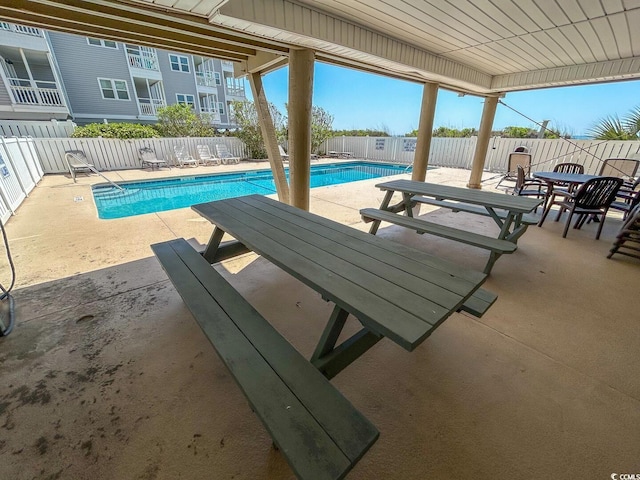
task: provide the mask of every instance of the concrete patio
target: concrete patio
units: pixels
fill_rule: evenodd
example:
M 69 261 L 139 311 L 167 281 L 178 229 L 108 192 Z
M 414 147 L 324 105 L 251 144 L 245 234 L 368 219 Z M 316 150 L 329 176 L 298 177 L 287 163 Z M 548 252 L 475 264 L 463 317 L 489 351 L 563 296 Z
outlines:
M 293 474 L 191 316 L 153 256 L 148 245 L 180 236 L 206 244 L 213 227 L 188 208 L 115 220 L 98 220 L 89 185 L 102 181 L 99 177 L 80 177 L 77 185 L 63 175 L 46 176 L 6 226 L 17 274 L 15 289 L 17 321 L 13 334 L 0 340 L 0 362 L 3 368 L 0 390 L 0 479 L 290 479 Z M 562 224 L 547 220 L 543 228 L 529 227 L 514 254 L 500 257 L 484 287 L 500 296 L 482 319 L 456 313 L 411 354 L 385 339 L 331 382 L 380 430 L 380 438 L 349 475 L 349 479 L 472 479 L 611 478 L 612 473 L 640 473 L 640 377 L 637 297 L 640 261 L 626 257 L 605 258 L 621 221 L 614 213 L 607 220 L 599 242 L 592 224 L 561 238 Z M 332 309 L 319 295 L 261 258 L 249 254 L 215 267 L 307 358 L 311 353 Z M 311 211 L 365 231 L 369 227 L 360 220 L 358 209 L 381 204 L 377 179 L 311 190 Z M 378 234 L 481 271 L 489 254 L 473 247 L 384 225 Z M 492 233 L 497 226 L 488 218 L 422 207 L 434 221 Z M 235 167 L 200 167 L 182 170 L 107 172 L 111 180 L 201 174 Z M 465 186 L 469 171 L 441 168 L 427 172 L 427 181 Z M 7 287 L 11 276 L 4 260 L 0 280 Z M 242 163 L 238 168 L 267 168 L 267 164 Z

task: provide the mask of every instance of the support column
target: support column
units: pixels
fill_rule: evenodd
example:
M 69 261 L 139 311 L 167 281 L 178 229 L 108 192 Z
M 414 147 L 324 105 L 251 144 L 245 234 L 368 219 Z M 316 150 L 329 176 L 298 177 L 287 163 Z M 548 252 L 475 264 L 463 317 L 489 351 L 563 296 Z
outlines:
M 289 91 L 288 114 L 290 185 L 291 189 L 291 205 L 305 210 L 309 210 L 310 182 L 311 134 L 311 121 L 312 99 L 314 67 L 314 54 L 313 50 L 291 50 L 289 62 Z
M 248 73 L 249 82 L 251 87 L 260 127 L 267 152 L 278 196 L 279 201 L 288 204 L 290 203 L 289 187 L 287 183 L 286 177 L 281 157 L 279 151 L 275 129 L 268 106 L 268 102 L 263 87 L 261 76 L 260 72 Z
M 434 122 L 434 117 L 438 91 L 438 83 L 426 83 L 424 86 L 416 147 L 414 158 L 412 174 L 412 180 L 417 181 L 424 181 L 426 176 L 427 169 Z
M 498 97 L 485 97 L 485 101 L 478 134 L 478 137 L 474 154 L 470 179 L 467 186 L 474 189 L 481 189 L 481 182 L 483 170 L 489 145 L 492 128 L 498 101 Z

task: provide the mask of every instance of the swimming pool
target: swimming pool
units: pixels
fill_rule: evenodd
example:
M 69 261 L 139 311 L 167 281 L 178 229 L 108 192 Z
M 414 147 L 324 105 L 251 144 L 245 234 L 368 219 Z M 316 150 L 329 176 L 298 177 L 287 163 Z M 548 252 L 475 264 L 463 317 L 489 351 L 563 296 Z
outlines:
M 159 180 L 127 182 L 119 183 L 125 190 L 120 190 L 109 184 L 99 184 L 92 187 L 93 195 L 100 219 L 112 219 L 187 207 L 199 203 L 253 194 L 274 194 L 276 190 L 271 170 L 253 170 L 233 173 L 175 177 Z M 345 183 L 404 173 L 408 166 L 382 163 L 358 161 L 317 165 L 311 167 L 310 184 L 311 188 Z M 285 170 L 288 178 L 288 169 Z

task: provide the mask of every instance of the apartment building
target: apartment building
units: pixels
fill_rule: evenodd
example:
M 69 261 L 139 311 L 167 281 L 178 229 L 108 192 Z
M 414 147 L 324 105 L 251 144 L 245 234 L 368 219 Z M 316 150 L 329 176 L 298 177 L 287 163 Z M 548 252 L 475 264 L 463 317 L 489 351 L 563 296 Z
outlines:
M 154 123 L 157 119 L 158 108 L 177 103 L 187 104 L 199 113 L 207 114 L 214 126 L 221 129 L 236 128 L 230 104 L 235 100 L 246 100 L 244 80 L 234 78 L 232 62 L 122 43 L 101 39 L 47 31 L 0 22 L 0 60 L 3 66 L 3 83 L 0 87 L 0 119 L 48 120 L 52 118 L 71 118 L 80 125 L 94 122 L 115 121 Z M 30 116 L 23 115 L 26 108 Z

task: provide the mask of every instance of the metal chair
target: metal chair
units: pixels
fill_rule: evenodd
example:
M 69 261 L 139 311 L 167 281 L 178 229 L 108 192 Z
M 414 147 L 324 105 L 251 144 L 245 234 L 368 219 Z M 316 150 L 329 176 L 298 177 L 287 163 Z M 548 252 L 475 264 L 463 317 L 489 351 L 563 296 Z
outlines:
M 560 209 L 555 221 L 559 221 L 560 217 L 565 210 L 569 211 L 569 215 L 566 221 L 562 238 L 566 237 L 571 219 L 574 214 L 579 215 L 574 225 L 573 229 L 580 229 L 587 219 L 602 217 L 600 221 L 595 239 L 599 239 L 606 215 L 619 189 L 623 182 L 622 178 L 610 177 L 598 177 L 587 181 L 573 193 L 568 196 L 561 195 L 561 199 L 556 200 L 556 192 L 553 193 L 550 201 L 546 207 L 539 224 L 541 227 L 553 204 L 558 205 Z
M 498 183 L 495 188 L 500 188 L 502 183 L 506 181 L 511 182 L 517 182 L 517 167 L 520 166 L 524 169 L 525 175 L 525 179 L 530 180 L 530 175 L 531 163 L 532 159 L 531 155 L 525 151 L 517 151 L 509 154 L 508 161 L 508 171 Z M 511 187 L 502 187 L 509 191 Z M 522 149 L 527 147 L 517 147 Z
M 79 172 L 87 173 L 95 171 L 94 165 L 89 162 L 83 150 L 69 150 L 65 151 L 65 155 L 64 157 L 69 171 L 72 178 L 75 184 L 77 182 L 76 177 L 76 173 Z
M 635 179 L 640 164 L 640 160 L 625 158 L 610 158 L 603 161 L 603 162 L 598 175 L 603 176 L 607 176 L 631 179 Z
M 511 193 L 512 195 L 523 196 L 531 196 L 537 198 L 543 198 L 546 194 L 546 185 L 537 179 L 526 179 L 524 169 L 521 165 L 517 165 L 516 184 Z M 537 208 L 533 212 L 537 212 Z
M 163 166 L 170 168 L 170 167 L 166 161 L 162 159 L 158 159 L 154 150 L 149 147 L 143 147 L 138 149 L 138 156 L 141 162 L 142 169 L 146 166 L 150 167 L 152 170 L 157 167 L 158 169 Z

